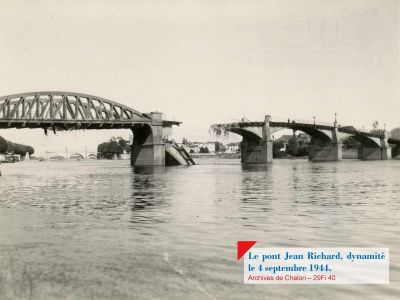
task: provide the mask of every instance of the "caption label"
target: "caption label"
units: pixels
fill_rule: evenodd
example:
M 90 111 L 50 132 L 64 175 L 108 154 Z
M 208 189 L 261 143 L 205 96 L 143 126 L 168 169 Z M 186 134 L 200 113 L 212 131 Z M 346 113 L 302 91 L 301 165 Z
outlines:
M 247 284 L 389 284 L 389 248 L 251 248 L 244 256 L 244 283 Z

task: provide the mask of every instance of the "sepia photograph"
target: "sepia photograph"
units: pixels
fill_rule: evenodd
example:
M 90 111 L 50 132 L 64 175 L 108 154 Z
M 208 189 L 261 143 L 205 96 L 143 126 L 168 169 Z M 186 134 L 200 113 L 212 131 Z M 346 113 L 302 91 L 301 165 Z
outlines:
M 201 0 L 0 0 L 0 300 L 120 300 L 363 299 L 400 299 L 400 0 Z

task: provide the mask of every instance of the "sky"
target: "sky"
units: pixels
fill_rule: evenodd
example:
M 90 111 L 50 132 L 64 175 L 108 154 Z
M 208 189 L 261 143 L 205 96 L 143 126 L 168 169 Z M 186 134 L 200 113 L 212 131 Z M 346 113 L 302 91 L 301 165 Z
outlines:
M 332 122 L 336 112 L 340 124 L 370 127 L 375 120 L 390 129 L 400 126 L 399 0 L 362 1 L 348 0 L 207 1 L 150 0 L 142 1 L 18 1 L 0 0 L 0 96 L 31 91 L 58 90 L 90 94 L 120 102 L 141 112 L 162 111 L 166 118 L 184 122 L 173 130 L 173 138 L 178 141 L 185 137 L 192 141 L 204 141 L 216 139 L 209 131 L 210 124 L 238 121 L 244 117 L 250 120 L 262 120 L 267 113 L 274 118 L 309 119 Z M 32 145 L 39 153 L 45 150 L 60 151 L 68 147 L 72 151 L 95 150 L 98 144 L 114 136 L 128 137 L 130 131 L 77 131 L 45 135 L 42 130 L 8 130 L 0 130 L 0 135 L 14 142 Z

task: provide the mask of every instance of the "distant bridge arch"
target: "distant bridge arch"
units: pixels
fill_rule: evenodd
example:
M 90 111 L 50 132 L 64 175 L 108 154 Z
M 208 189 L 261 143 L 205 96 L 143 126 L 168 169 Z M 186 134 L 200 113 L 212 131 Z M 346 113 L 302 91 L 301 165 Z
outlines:
M 84 160 L 85 158 L 83 154 L 79 153 L 75 153 L 69 156 L 71 157 L 68 158 L 73 159 L 80 159 Z
M 97 159 L 97 154 L 91 153 L 88 155 L 88 159 Z

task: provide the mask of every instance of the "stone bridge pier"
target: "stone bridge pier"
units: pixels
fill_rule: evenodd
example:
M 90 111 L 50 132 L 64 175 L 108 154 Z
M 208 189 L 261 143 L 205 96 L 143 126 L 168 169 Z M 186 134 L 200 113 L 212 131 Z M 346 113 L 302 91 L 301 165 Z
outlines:
M 388 143 L 388 138 L 384 136 L 380 138 L 368 136 L 362 133 L 354 134 L 350 134 L 339 130 L 336 122 L 332 130 L 320 130 L 313 132 L 308 132 L 310 129 L 302 129 L 312 137 L 309 150 L 309 159 L 312 161 L 337 161 L 342 160 L 342 142 L 345 138 L 352 137 L 360 142 L 361 146 L 358 150 L 358 159 L 363 160 L 384 160 L 392 158 L 391 152 L 391 148 Z
M 162 113 L 152 112 L 151 117 L 152 121 L 151 125 L 147 124 L 135 124 L 132 129 L 134 138 L 131 147 L 131 166 L 161 166 L 165 165 L 165 144 L 163 140 L 166 132 L 169 127 L 164 128 L 163 126 Z
M 133 139 L 131 147 L 131 166 L 154 166 L 177 165 L 194 165 L 195 163 L 188 152 L 173 141 L 168 141 L 168 136 L 170 136 L 172 132 L 172 125 L 180 125 L 180 122 L 163 120 L 163 113 L 154 112 L 148 114 L 151 119 L 151 123 L 139 124 L 135 124 L 132 128 L 134 138 Z
M 257 163 L 268 163 L 272 162 L 273 158 L 273 143 L 271 137 L 271 133 L 270 126 L 269 122 L 271 117 L 266 115 L 262 127 L 247 128 L 244 130 L 238 129 L 233 132 L 235 132 L 242 135 L 243 137 L 241 144 L 241 162 L 246 164 Z
M 386 160 L 391 158 L 392 156 L 392 150 L 388 143 L 388 139 L 386 138 L 379 139 L 377 138 L 369 138 L 369 140 L 374 142 L 375 143 L 368 142 L 370 143 L 362 143 L 361 147 L 358 150 L 358 158 L 361 160 Z
M 400 156 L 400 145 L 397 145 L 393 147 L 392 150 L 391 154 L 393 158 Z
M 339 134 L 338 129 L 335 122 L 335 127 L 331 130 L 324 130 L 304 129 L 302 130 L 311 135 L 311 142 L 309 146 L 309 160 L 318 162 L 321 161 L 338 161 L 342 160 L 342 144 L 339 139 Z M 310 130 L 312 132 L 306 132 Z

